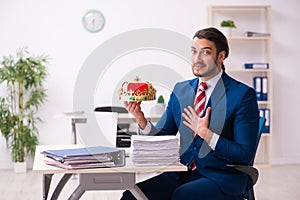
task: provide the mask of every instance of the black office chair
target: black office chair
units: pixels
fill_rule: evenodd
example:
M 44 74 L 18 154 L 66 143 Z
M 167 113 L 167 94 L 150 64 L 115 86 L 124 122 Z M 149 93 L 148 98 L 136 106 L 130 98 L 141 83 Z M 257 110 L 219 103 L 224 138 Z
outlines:
M 129 132 L 130 124 L 130 123 L 123 124 L 118 123 L 117 128 L 117 142 L 116 140 L 117 145 L 115 146 L 120 147 L 130 147 L 131 143 L 131 135 L 135 135 L 138 133 L 130 131 Z M 106 106 L 102 107 L 97 107 L 93 110 L 96 112 L 109 112 L 124 113 L 128 113 L 127 109 L 123 107 L 115 106 Z
M 249 176 L 251 180 L 249 184 L 249 189 L 246 194 L 246 199 L 249 200 L 255 200 L 254 189 L 253 187 L 256 183 L 258 179 L 259 175 L 259 174 L 258 170 L 254 167 L 253 168 L 254 159 L 254 157 L 251 165 L 248 166 L 244 165 L 227 165 L 237 170 L 245 173 Z M 260 117 L 259 122 L 259 128 L 257 137 L 256 148 L 257 149 L 265 123 L 266 119 L 264 117 Z

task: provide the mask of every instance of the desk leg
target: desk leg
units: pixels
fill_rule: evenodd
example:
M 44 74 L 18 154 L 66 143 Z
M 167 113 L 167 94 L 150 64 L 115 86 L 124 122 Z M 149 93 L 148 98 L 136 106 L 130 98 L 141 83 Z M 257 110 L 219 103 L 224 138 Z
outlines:
M 79 200 L 82 195 L 83 195 L 85 191 L 83 187 L 81 185 L 82 184 L 78 185 L 78 186 L 68 199 L 69 200 Z
M 43 188 L 42 187 L 43 193 L 43 200 L 47 200 L 48 195 L 51 182 L 53 174 L 43 174 L 42 186 Z
M 145 195 L 140 189 L 137 185 L 133 185 L 135 186 L 131 189 L 130 190 L 130 191 L 136 199 L 141 200 L 148 200 L 148 199 Z
M 52 195 L 51 200 L 57 200 L 61 192 L 65 185 L 73 174 L 64 174 L 63 176 L 56 187 Z
M 148 200 L 148 199 L 140 189 L 139 187 L 135 185 L 135 173 L 105 173 L 107 174 L 99 173 L 92 173 L 88 174 L 79 174 L 79 184 L 75 190 L 68 199 L 69 200 L 79 200 L 82 195 L 83 195 L 85 191 L 96 190 L 120 190 L 129 189 L 131 193 L 135 196 L 136 199 L 141 200 Z M 62 190 L 58 190 L 58 195 L 59 193 Z M 66 177 L 69 179 L 71 177 L 70 173 L 70 177 Z M 63 187 L 65 183 L 60 186 Z
M 73 119 L 72 117 L 72 123 L 71 121 L 72 129 L 72 142 L 73 144 L 77 144 L 77 140 L 76 125 L 76 119 Z

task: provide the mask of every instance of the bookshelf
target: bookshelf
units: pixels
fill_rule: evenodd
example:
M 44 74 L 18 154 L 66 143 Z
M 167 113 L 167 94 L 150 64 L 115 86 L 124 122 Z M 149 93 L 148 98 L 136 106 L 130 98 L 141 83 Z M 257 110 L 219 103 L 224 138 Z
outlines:
M 227 35 L 230 49 L 229 57 L 225 61 L 226 72 L 238 80 L 254 88 L 254 77 L 265 77 L 267 80 L 267 85 L 263 86 L 264 92 L 267 92 L 268 96 L 267 100 L 258 100 L 259 108 L 267 113 L 269 112 L 270 116 L 267 122 L 267 126 L 269 123 L 269 133 L 263 133 L 259 145 L 255 160 L 255 165 L 266 166 L 270 166 L 271 162 L 272 121 L 273 117 L 272 108 L 272 60 L 271 43 L 272 45 L 271 37 L 271 6 L 267 5 L 213 5 L 208 7 L 208 25 L 217 28 L 223 32 L 223 27 L 219 26 L 222 20 L 233 20 L 237 28 L 232 30 L 231 35 Z M 245 69 L 244 63 L 268 63 L 269 67 L 265 69 Z M 268 33 L 269 35 L 256 36 L 248 37 L 245 33 L 250 31 L 260 33 Z M 262 111 L 260 115 L 264 115 Z

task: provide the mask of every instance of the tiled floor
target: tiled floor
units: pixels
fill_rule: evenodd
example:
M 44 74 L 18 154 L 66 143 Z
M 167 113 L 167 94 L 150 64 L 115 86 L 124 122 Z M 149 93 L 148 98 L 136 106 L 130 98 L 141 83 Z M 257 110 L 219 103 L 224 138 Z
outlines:
M 300 200 L 300 165 L 281 165 L 279 166 L 274 166 L 267 168 L 259 168 L 260 174 L 259 180 L 255 187 L 256 200 Z M 16 174 L 11 171 L 0 171 L 0 200 L 15 200 L 19 199 L 26 200 L 38 200 L 42 199 L 41 179 L 42 181 L 41 174 L 36 174 L 31 171 L 24 174 Z M 116 200 L 120 198 L 122 191 L 91 191 L 84 194 L 81 199 L 84 200 Z M 73 176 L 64 189 L 59 199 L 62 200 L 66 200 L 77 185 L 77 178 Z M 61 175 L 55 175 L 52 183 L 55 184 Z M 54 189 L 50 188 L 50 192 Z

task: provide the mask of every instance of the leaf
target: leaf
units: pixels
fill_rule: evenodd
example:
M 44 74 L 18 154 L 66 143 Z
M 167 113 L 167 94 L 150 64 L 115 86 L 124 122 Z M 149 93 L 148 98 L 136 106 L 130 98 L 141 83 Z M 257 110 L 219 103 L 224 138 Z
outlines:
M 220 27 L 227 27 L 236 28 L 236 27 L 233 20 L 223 20 L 220 25 L 222 26 Z

